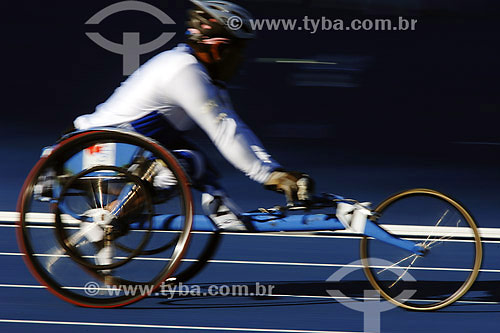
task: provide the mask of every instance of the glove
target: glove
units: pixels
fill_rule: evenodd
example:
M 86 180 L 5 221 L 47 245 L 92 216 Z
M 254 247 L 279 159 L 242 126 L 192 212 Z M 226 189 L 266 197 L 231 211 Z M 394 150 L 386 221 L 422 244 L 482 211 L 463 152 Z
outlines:
M 314 188 L 314 183 L 310 176 L 304 173 L 299 172 L 273 171 L 268 180 L 264 183 L 264 187 L 267 189 L 279 192 L 285 194 L 288 204 L 293 204 L 294 201 L 305 201 L 309 200 Z

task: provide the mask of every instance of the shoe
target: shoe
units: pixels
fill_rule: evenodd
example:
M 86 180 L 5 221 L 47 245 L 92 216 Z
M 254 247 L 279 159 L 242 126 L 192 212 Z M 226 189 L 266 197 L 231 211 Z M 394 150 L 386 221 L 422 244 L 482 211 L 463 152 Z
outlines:
M 207 193 L 203 193 L 202 198 L 202 205 L 205 213 L 216 226 L 219 229 L 223 231 L 233 231 L 242 232 L 251 230 L 250 226 L 246 224 L 238 217 L 239 214 L 237 209 L 232 210 L 226 206 L 233 206 L 232 202 L 227 197 L 221 196 L 217 196 Z

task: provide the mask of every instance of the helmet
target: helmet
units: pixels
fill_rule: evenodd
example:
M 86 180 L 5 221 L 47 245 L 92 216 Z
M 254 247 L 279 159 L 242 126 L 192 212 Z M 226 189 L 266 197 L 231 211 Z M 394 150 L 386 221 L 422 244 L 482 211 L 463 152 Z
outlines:
M 250 13 L 243 8 L 233 3 L 227 1 L 211 0 L 209 1 L 189 0 L 194 4 L 195 8 L 189 11 L 189 19 L 187 23 L 188 29 L 189 39 L 196 41 L 200 41 L 209 38 L 247 39 L 253 39 L 255 35 L 250 23 L 252 17 Z

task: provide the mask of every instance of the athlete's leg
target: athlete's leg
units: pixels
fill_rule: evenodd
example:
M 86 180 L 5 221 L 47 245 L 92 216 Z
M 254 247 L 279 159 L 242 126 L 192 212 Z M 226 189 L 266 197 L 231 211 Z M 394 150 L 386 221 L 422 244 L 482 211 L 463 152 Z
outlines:
M 215 168 L 210 164 L 208 159 L 202 151 L 184 137 L 183 133 L 173 128 L 167 120 L 162 115 L 157 112 L 153 112 L 147 116 L 131 123 L 135 131 L 154 139 L 168 149 L 176 156 L 193 183 L 194 188 L 203 193 L 202 198 L 202 205 L 205 212 L 219 229 L 235 231 L 248 231 L 252 226 L 242 222 L 241 215 L 241 211 L 228 196 L 223 188 L 218 181 L 219 175 Z M 175 178 L 170 170 L 164 168 L 157 170 L 152 181 L 155 188 L 159 189 L 158 196 L 163 197 L 174 184 Z
M 203 186 L 207 184 L 217 187 L 217 180 L 219 176 L 215 168 L 211 165 L 203 152 L 191 142 L 185 138 L 184 133 L 176 129 L 166 120 L 164 116 L 157 112 L 152 113 L 129 124 L 134 130 L 157 141 L 163 146 L 172 152 L 177 158 L 192 181 L 194 186 L 198 189 L 202 190 Z M 161 187 L 169 182 L 172 177 L 168 173 L 169 170 L 158 170 L 158 176 L 154 181 L 156 187 Z

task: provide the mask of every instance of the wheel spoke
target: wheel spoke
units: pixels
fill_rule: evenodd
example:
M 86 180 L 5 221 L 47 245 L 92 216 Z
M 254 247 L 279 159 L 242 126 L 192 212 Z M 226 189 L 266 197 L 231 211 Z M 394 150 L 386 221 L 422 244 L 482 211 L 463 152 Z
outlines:
M 443 215 L 439 218 L 435 225 L 435 226 L 434 230 L 438 230 L 436 229 L 439 225 L 444 219 L 447 214 L 448 214 L 449 210 L 446 210 Z M 434 231 L 433 233 L 429 234 L 427 238 L 424 242 L 423 244 L 425 247 L 427 242 L 435 233 Z
M 411 263 L 408 265 L 401 275 L 399 275 L 396 281 L 389 286 L 389 288 L 391 288 L 395 286 L 407 273 L 410 267 L 412 267 L 416 260 L 417 260 L 418 256 L 415 256 Z
M 434 246 L 444 242 L 446 240 L 452 239 L 453 238 L 453 234 L 448 234 L 450 235 L 445 235 L 437 239 L 435 239 L 431 241 L 425 245 L 425 248 L 429 249 L 434 247 Z M 461 224 L 461 219 L 460 218 L 457 222 L 456 226 L 458 229 L 460 222 Z
M 410 255 L 389 266 L 377 272 L 377 274 L 380 274 L 388 270 L 397 266 L 399 266 L 399 264 L 407 260 L 417 256 L 416 254 L 410 254 Z

